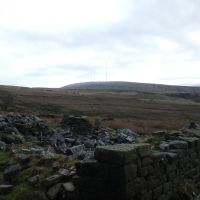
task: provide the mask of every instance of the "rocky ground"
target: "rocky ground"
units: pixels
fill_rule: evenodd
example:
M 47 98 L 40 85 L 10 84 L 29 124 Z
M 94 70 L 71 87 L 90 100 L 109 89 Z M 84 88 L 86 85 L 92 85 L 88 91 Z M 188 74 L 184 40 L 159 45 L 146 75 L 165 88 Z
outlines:
M 85 161 L 93 159 L 95 147 L 101 145 L 127 143 L 135 143 L 139 135 L 129 129 L 121 129 L 115 130 L 101 127 L 100 119 L 96 120 L 95 125 L 90 124 L 86 117 L 78 117 L 68 116 L 64 117 L 61 123 L 57 128 L 49 128 L 42 120 L 35 116 L 28 116 L 17 114 L 10 114 L 6 115 L 0 116 L 0 200 L 23 200 L 42 199 L 77 199 L 78 192 L 76 190 L 76 171 L 74 165 L 76 161 Z
M 86 161 L 94 159 L 94 151 L 96 146 L 125 143 L 146 142 L 154 144 L 154 149 L 158 148 L 164 151 L 170 148 L 171 145 L 184 145 L 184 140 L 193 140 L 197 137 L 200 137 L 200 129 L 199 124 L 191 123 L 179 131 L 159 131 L 147 136 L 141 136 L 133 131 L 125 128 L 116 130 L 107 128 L 101 126 L 101 119 L 97 118 L 93 125 L 88 121 L 86 117 L 65 116 L 60 124 L 55 128 L 51 128 L 45 124 L 42 120 L 35 116 L 29 116 L 17 114 L 0 115 L 0 200 L 30 200 L 65 199 L 74 200 L 78 199 L 78 185 L 75 164 L 78 161 Z

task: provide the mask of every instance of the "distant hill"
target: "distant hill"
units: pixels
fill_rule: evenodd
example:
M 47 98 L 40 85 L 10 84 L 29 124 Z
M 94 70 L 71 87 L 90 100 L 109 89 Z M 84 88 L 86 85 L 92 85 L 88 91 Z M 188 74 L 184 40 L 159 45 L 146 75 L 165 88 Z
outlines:
M 185 93 L 200 94 L 200 87 L 180 86 L 167 85 L 157 84 L 140 83 L 132 82 L 111 81 L 110 81 L 106 82 L 87 82 L 71 84 L 63 87 L 63 88 L 70 89 L 84 89 L 103 90 L 118 90 L 143 92 L 156 93 Z

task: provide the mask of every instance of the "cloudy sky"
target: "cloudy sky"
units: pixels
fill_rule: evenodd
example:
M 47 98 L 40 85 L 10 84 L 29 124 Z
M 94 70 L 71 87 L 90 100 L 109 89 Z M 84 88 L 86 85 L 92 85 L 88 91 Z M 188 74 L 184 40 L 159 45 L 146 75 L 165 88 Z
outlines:
M 200 0 L 194 0 L 87 0 L 0 0 L 0 84 L 7 85 L 14 85 L 36 87 L 60 87 L 70 83 L 90 81 L 106 81 L 106 62 L 108 70 L 108 80 L 158 83 L 186 85 L 200 85 Z

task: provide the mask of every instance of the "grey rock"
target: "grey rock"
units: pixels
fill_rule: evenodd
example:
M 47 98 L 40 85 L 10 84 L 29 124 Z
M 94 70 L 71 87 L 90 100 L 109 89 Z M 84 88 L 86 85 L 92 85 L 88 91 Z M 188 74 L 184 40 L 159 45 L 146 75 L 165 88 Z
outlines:
M 63 176 L 68 176 L 69 174 L 69 170 L 64 168 L 60 168 L 62 169 L 59 169 L 58 173 Z
M 175 141 L 170 141 L 169 144 L 169 148 L 172 149 L 187 149 L 188 147 L 188 143 L 184 141 L 178 140 L 173 140 Z
M 45 179 L 44 181 L 44 185 L 48 187 L 54 185 L 58 183 L 62 180 L 63 176 L 59 174 L 55 174 L 55 175 L 50 176 Z
M 66 153 L 67 149 L 67 147 L 66 143 L 61 143 L 63 144 L 60 144 L 57 148 L 60 152 L 65 153 Z
M 101 162 L 113 164 L 124 164 L 129 163 L 135 161 L 138 157 L 138 153 L 135 145 L 133 144 L 115 144 L 117 145 L 100 146 L 96 148 L 94 155 L 95 159 Z
M 34 185 L 37 184 L 41 177 L 40 175 L 38 175 L 28 178 L 28 182 L 30 185 Z
M 151 134 L 154 136 L 156 135 L 157 136 L 162 136 L 166 134 L 168 132 L 165 130 L 159 130 L 161 131 L 156 131 Z
M 154 161 L 159 161 L 166 162 L 167 160 L 171 162 L 177 159 L 178 158 L 178 154 L 176 153 L 169 152 L 165 152 L 153 151 L 151 157 Z
M 74 143 L 76 140 L 73 138 L 65 138 L 65 142 L 70 143 Z
M 132 143 L 136 141 L 137 137 L 139 137 L 139 135 L 131 130 L 126 128 L 122 128 L 124 129 L 117 129 L 116 134 L 117 132 L 117 143 Z
M 31 148 L 30 147 L 30 151 L 33 153 L 40 154 L 45 154 L 45 151 L 43 147 L 39 146 L 35 146 Z
M 168 151 L 169 150 L 169 146 L 171 146 L 166 142 L 161 142 L 159 146 L 159 148 L 163 151 Z
M 81 154 L 79 153 L 83 153 L 85 149 L 85 146 L 83 145 L 76 145 L 78 146 L 74 146 L 72 147 L 67 149 L 67 154 L 77 156 Z
M 7 145 L 6 144 L 5 142 L 1 141 L 0 142 L 0 150 L 5 150 Z
M 52 200 L 56 198 L 57 197 L 61 187 L 62 183 L 59 183 L 55 185 L 50 188 L 47 192 L 47 194 L 48 198 Z
M 55 157 L 56 152 L 55 151 L 53 147 L 52 146 L 48 146 L 47 150 L 44 152 L 44 155 L 47 157 L 51 158 Z
M 57 146 L 58 143 L 64 143 L 65 142 L 65 138 L 62 134 L 62 133 L 57 132 L 53 134 L 50 139 L 52 145 Z
M 70 192 L 74 192 L 75 191 L 75 187 L 73 183 L 71 182 L 65 182 L 67 183 L 63 183 L 63 189 L 64 187 L 65 191 Z
M 89 139 L 85 141 L 84 144 L 86 148 L 95 148 L 95 147 L 97 143 L 96 139 Z
M 188 147 L 195 147 L 200 140 L 200 138 L 194 137 L 187 137 L 179 136 L 179 139 L 184 141 L 188 143 Z

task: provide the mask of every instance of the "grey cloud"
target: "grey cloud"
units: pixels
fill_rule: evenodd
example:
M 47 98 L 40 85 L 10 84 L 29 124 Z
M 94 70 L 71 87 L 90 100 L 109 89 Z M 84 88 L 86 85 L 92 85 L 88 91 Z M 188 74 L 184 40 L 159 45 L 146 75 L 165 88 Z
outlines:
M 39 69 L 35 70 L 34 70 L 25 74 L 25 76 L 34 77 L 36 77 L 48 75 L 53 75 L 66 74 L 71 71 L 83 71 L 84 74 L 87 71 L 89 71 L 94 73 L 98 70 L 92 66 L 88 66 L 80 65 L 71 64 L 65 63 L 67 64 L 59 65 L 54 65 L 46 66 L 42 67 L 42 65 Z
M 68 30 L 58 33 L 44 33 L 32 32 L 25 30 L 14 30 L 10 29 L 4 30 L 0 30 L 1 34 L 0 37 L 4 38 L 14 44 L 21 45 L 29 49 L 30 53 L 46 53 L 49 51 L 57 51 L 64 49 L 71 50 L 78 50 L 86 48 L 89 48 L 106 55 L 110 56 L 116 68 L 124 67 L 128 69 L 130 64 L 136 64 L 141 63 L 153 55 L 162 56 L 162 62 L 170 64 L 170 62 L 176 63 L 180 61 L 185 62 L 198 61 L 200 56 L 200 51 L 199 44 L 195 44 L 186 37 L 192 31 L 200 30 L 200 17 L 199 13 L 200 7 L 200 0 L 166 0 L 168 1 L 154 0 L 149 1 L 145 0 L 131 0 L 129 6 L 131 11 L 128 17 L 107 27 L 99 26 L 82 29 Z M 56 66 L 41 66 L 39 72 L 38 70 L 27 73 L 27 76 L 33 77 L 36 76 L 43 76 L 46 74 L 54 74 L 66 73 L 71 70 L 78 71 L 82 71 L 86 74 L 98 72 L 98 66 L 86 65 L 64 63 L 64 64 Z M 162 49 L 156 46 L 154 38 L 162 38 L 177 43 L 180 47 L 172 57 L 165 57 L 165 54 L 162 55 Z M 183 54 L 191 54 L 191 57 L 184 57 Z M 177 77 L 173 77 L 173 79 L 177 79 Z

